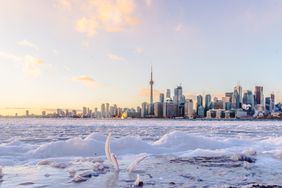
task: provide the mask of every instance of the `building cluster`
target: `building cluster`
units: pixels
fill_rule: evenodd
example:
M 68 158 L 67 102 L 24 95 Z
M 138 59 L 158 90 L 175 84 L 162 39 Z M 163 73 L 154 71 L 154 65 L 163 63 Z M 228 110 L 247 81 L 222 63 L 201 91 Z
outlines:
M 137 115 L 142 113 L 141 112 L 141 108 L 137 106 L 137 110 L 133 108 L 121 108 L 119 107 L 115 104 L 111 106 L 110 105 L 109 103 L 104 103 L 106 104 L 101 104 L 100 112 L 97 107 L 92 110 L 90 108 L 86 107 L 82 107 L 82 109 L 80 110 L 68 110 L 58 109 L 54 112 L 50 113 L 46 113 L 46 111 L 42 111 L 42 113 L 40 117 L 51 118 L 97 118 L 101 119 L 112 118 L 126 118 L 130 117 L 135 118 L 139 118 L 141 117 Z M 30 115 L 28 109 L 25 116 L 28 117 L 36 117 L 38 116 L 32 114 Z
M 216 97 L 212 100 L 212 96 L 208 94 L 203 97 L 201 94 L 196 97 L 195 105 L 192 99 L 186 99 L 183 93 L 182 85 L 175 87 L 173 98 L 171 95 L 171 90 L 167 89 L 165 93 L 160 94 L 158 102 L 153 103 L 153 74 L 151 68 L 150 92 L 150 103 L 142 102 L 141 113 L 140 117 L 144 118 L 148 117 L 163 118 L 177 118 L 179 117 L 192 119 L 197 118 L 205 118 L 210 119 L 214 118 L 218 119 L 225 118 L 227 119 L 232 118 L 282 118 L 281 109 L 281 103 L 275 105 L 275 95 L 273 94 L 265 98 L 262 86 L 256 86 L 253 93 L 250 89 L 243 92 L 241 85 L 235 86 L 232 92 L 228 92 L 220 99 Z
M 174 90 L 174 97 L 171 96 L 171 90 L 167 89 L 165 93 L 161 93 L 158 102 L 153 103 L 149 103 L 143 102 L 141 112 L 141 117 L 146 118 L 146 117 L 167 118 L 176 118 L 180 117 L 192 119 L 197 118 L 217 119 L 226 118 L 224 119 L 233 118 L 277 118 L 281 117 L 281 104 L 275 104 L 275 96 L 276 95 L 272 94 L 268 97 L 264 97 L 263 88 L 262 86 L 256 86 L 253 93 L 250 89 L 243 92 L 241 85 L 237 85 L 232 92 L 226 92 L 224 96 L 220 99 L 215 96 L 212 100 L 212 96 L 209 94 L 204 95 L 206 96 L 198 95 L 195 102 L 191 99 L 186 99 L 183 94 L 183 90 L 181 86 L 177 86 Z

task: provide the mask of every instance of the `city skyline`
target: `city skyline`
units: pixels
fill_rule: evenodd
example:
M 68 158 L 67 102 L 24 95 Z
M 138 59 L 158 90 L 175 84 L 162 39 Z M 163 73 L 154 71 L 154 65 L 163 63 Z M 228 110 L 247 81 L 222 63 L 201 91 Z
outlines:
M 150 64 L 154 69 L 154 99 L 158 99 L 160 92 L 165 93 L 167 88 L 172 88 L 181 83 L 184 89 L 184 95 L 195 100 L 196 96 L 200 94 L 204 96 L 209 93 L 220 98 L 224 96 L 225 92 L 233 91 L 233 87 L 239 80 L 244 90 L 248 89 L 254 92 L 254 86 L 263 86 L 265 96 L 269 96 L 274 91 L 277 103 L 282 100 L 281 75 L 280 71 L 282 67 L 281 26 L 282 15 L 281 11 L 282 1 L 239 1 L 229 2 L 219 1 L 209 2 L 197 1 L 180 1 L 164 3 L 158 0 L 146 0 L 142 1 L 124 0 L 86 1 L 81 3 L 70 0 L 41 1 L 31 0 L 25 1 L 13 0 L 1 2 L 0 13 L 0 40 L 0 83 L 2 87 L 0 102 L 0 114 L 4 115 L 25 114 L 26 108 L 39 115 L 44 108 L 55 110 L 58 108 L 79 109 L 83 106 L 95 107 L 107 102 L 124 107 L 136 107 L 145 101 L 149 102 L 150 90 L 148 83 Z
M 260 117 L 268 118 L 271 117 L 277 117 L 282 115 L 281 111 L 282 105 L 280 101 L 276 102 L 276 97 L 274 93 L 272 93 L 268 96 L 264 94 L 263 86 L 255 86 L 254 91 L 250 90 L 243 90 L 243 89 L 239 82 L 233 89 L 233 91 L 226 91 L 222 97 L 214 96 L 208 93 L 206 94 L 200 94 L 195 97 L 195 99 L 191 99 L 183 94 L 183 89 L 181 84 L 174 88 L 174 95 L 172 95 L 170 88 L 165 91 L 158 93 L 159 98 L 155 100 L 153 98 L 154 93 L 153 88 L 154 81 L 153 80 L 153 71 L 151 65 L 150 79 L 149 83 L 150 87 L 150 94 L 148 102 L 144 101 L 142 104 L 135 107 L 119 106 L 115 104 L 105 103 L 101 103 L 100 109 L 97 105 L 94 107 L 84 106 L 79 109 L 61 108 L 61 107 L 54 109 L 41 109 L 41 113 L 34 113 L 30 112 L 30 109 L 20 109 L 24 110 L 24 114 L 20 114 L 16 111 L 14 115 L 3 115 L 10 117 L 71 117 L 76 118 L 80 117 L 85 118 L 125 118 L 129 117 L 138 118 L 175 118 L 179 117 L 192 119 L 197 118 L 226 118 L 226 113 L 228 114 L 227 119 L 230 119 L 230 114 L 235 117 L 253 118 Z

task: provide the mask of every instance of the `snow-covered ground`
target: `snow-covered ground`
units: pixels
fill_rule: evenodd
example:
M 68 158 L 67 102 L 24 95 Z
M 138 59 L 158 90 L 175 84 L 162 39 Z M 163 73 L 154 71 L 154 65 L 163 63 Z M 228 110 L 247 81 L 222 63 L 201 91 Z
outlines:
M 223 187 L 234 186 L 238 187 L 256 185 L 282 185 L 282 121 L 197 121 L 175 120 L 101 120 L 79 119 L 0 119 L 0 166 L 2 166 L 2 178 L 0 173 L 0 187 L 132 187 L 138 173 L 145 187 L 185 187 L 196 186 Z M 117 173 L 110 162 L 105 157 L 105 141 L 109 132 L 113 133 L 110 143 L 110 150 L 116 155 L 121 170 Z M 128 166 L 135 160 L 143 156 L 147 156 L 130 174 L 127 170 Z

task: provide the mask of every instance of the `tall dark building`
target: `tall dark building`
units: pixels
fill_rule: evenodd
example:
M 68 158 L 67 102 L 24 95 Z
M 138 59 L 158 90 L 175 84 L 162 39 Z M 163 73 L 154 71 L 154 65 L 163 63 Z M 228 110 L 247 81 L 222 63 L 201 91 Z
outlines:
M 185 98 L 183 94 L 182 86 L 180 85 L 178 86 L 176 86 L 178 87 L 174 89 L 174 93 L 173 100 L 174 104 L 178 105 L 177 106 L 177 110 L 176 115 L 179 116 L 183 116 L 184 114 L 184 110 Z
M 264 101 L 263 88 L 262 86 L 256 86 L 255 89 L 255 94 L 254 92 L 255 98 L 255 104 L 258 105 L 256 104 L 260 104 L 264 105 Z
M 160 103 L 164 103 L 164 93 L 160 93 L 159 100 Z
M 209 110 L 211 107 L 211 101 L 212 103 L 211 99 L 211 95 L 209 94 L 208 93 L 205 97 L 205 110 Z
M 154 81 L 153 80 L 153 76 L 152 65 L 151 68 L 151 78 L 149 83 L 150 85 L 150 115 L 154 115 L 154 111 L 153 96 L 153 87 Z
M 266 112 L 270 113 L 272 111 L 271 106 L 271 98 L 270 97 L 266 97 L 265 100 L 265 108 Z
M 270 97 L 271 99 L 271 110 L 274 111 L 275 111 L 275 96 L 273 92 Z

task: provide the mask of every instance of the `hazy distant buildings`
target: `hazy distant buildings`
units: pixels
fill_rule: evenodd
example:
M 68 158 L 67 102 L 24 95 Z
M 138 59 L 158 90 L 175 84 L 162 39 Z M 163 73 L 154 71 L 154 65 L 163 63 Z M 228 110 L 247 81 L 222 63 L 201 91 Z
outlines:
M 101 114 L 102 118 L 106 118 L 106 109 L 105 104 L 101 104 Z

